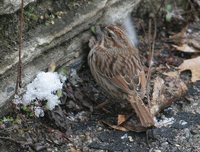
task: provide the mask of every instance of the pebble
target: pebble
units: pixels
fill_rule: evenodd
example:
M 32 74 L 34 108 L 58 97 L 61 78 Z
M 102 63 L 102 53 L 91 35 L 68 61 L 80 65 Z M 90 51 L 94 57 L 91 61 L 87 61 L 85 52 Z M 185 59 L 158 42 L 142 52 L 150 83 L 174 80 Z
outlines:
M 163 147 L 167 146 L 168 144 L 168 142 L 164 142 L 160 145 Z
M 161 150 L 154 150 L 154 152 L 161 152 Z
M 188 139 L 189 138 L 191 134 L 189 129 L 187 128 L 184 129 L 185 135 L 185 137 Z
M 129 141 L 132 142 L 134 141 L 132 137 L 133 136 L 128 136 Z
M 129 137 L 128 136 L 127 134 L 123 134 L 125 135 L 121 136 L 121 139 L 125 139 Z
M 186 121 L 182 120 L 180 120 L 179 123 L 181 125 L 186 125 L 188 123 Z

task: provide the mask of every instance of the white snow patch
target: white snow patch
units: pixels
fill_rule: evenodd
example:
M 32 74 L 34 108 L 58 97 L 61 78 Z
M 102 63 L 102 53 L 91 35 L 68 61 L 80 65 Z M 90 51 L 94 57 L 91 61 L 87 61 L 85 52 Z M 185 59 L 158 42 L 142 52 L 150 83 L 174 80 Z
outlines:
M 20 96 L 18 95 L 14 95 L 13 103 L 16 104 L 22 104 L 22 100 Z
M 179 123 L 181 125 L 186 125 L 188 123 L 186 121 L 182 120 L 180 120 Z
M 44 115 L 44 110 L 40 107 L 35 107 L 35 111 L 34 109 L 35 115 L 37 117 L 43 117 Z
M 122 137 L 121 135 L 121 139 L 127 139 L 128 138 L 128 134 L 126 132 Z
M 173 117 L 169 118 L 166 118 L 164 115 L 161 120 L 157 121 L 157 119 L 155 119 L 155 126 L 159 128 L 165 126 L 165 127 L 171 125 L 175 122 L 175 119 Z
M 56 72 L 40 72 L 33 81 L 33 82 L 27 85 L 27 90 L 23 97 L 23 103 L 26 104 L 30 104 L 31 102 L 32 101 L 36 99 L 39 100 L 47 100 L 47 108 L 50 110 L 54 109 L 54 107 L 60 103 L 59 98 L 55 93 L 57 90 L 62 89 L 62 87 L 63 83 L 61 81 L 58 73 Z M 37 107 L 36 110 L 38 111 Z

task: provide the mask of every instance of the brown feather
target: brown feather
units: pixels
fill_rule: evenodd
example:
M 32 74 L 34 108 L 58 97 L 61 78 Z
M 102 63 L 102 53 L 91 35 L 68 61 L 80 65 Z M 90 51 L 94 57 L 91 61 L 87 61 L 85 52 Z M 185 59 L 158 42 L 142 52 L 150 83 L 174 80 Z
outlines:
M 104 30 L 99 30 L 98 32 L 100 39 L 95 41 L 97 43 L 92 45 L 91 50 L 88 56 L 88 62 L 93 76 L 99 85 L 101 86 L 109 93 L 113 96 L 119 98 L 124 98 L 128 100 L 131 104 L 136 112 L 143 126 L 148 127 L 146 126 L 151 126 L 154 124 L 153 117 L 141 99 L 141 98 L 145 93 L 146 83 L 146 79 L 142 64 L 139 58 L 138 51 L 137 49 L 133 47 L 125 33 L 117 26 L 112 25 L 104 28 Z

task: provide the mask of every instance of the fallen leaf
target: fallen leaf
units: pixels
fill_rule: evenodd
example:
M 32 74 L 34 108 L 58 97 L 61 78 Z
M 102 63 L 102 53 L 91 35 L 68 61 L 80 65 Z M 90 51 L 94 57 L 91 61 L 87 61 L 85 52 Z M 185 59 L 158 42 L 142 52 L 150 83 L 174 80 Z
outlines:
M 198 57 L 194 58 L 185 60 L 184 61 L 178 68 L 180 70 L 176 71 L 172 71 L 164 73 L 163 74 L 170 77 L 179 77 L 179 73 L 186 70 L 190 70 L 192 74 L 192 82 L 196 82 L 196 81 L 200 80 L 200 57 Z
M 143 132 L 147 130 L 149 128 L 146 128 L 140 125 L 135 125 L 123 124 L 123 126 L 113 125 L 108 122 L 104 121 L 101 122 L 116 130 L 125 131 L 130 131 L 139 132 Z
M 70 152 L 82 152 L 78 149 L 76 149 L 72 147 L 70 147 Z
M 123 115 L 119 114 L 118 117 L 117 121 L 118 119 L 117 125 L 118 123 L 118 126 L 125 122 L 126 120 L 125 115 Z
M 180 72 L 187 70 L 191 70 L 192 74 L 192 82 L 197 82 L 195 81 L 200 80 L 200 56 L 192 59 L 184 60 L 184 62 L 178 67 Z
M 171 41 L 176 45 L 171 45 L 178 50 L 184 52 L 194 53 L 199 52 L 200 52 L 200 31 L 190 32 L 191 33 L 186 32 L 188 31 L 188 26 L 186 26 L 182 31 L 174 35 L 169 38 L 169 41 Z
M 101 122 L 103 123 L 114 129 L 122 131 L 130 131 L 124 127 L 116 125 L 110 124 L 109 122 L 103 121 Z
M 154 86 L 152 98 L 150 105 L 151 109 L 150 107 L 150 111 L 154 116 L 159 110 L 160 112 L 160 107 L 159 107 L 161 104 L 161 102 L 164 102 L 165 98 L 163 94 L 164 82 L 164 80 L 162 78 L 158 77 L 157 76 L 154 82 Z
M 153 93 L 152 98 L 153 101 L 157 100 L 160 96 L 162 92 L 162 89 L 164 84 L 164 80 L 162 78 L 158 77 L 157 76 L 154 82 L 154 89 Z M 151 102 L 151 104 L 155 104 L 153 103 Z
M 168 72 L 164 72 L 163 74 L 170 77 L 178 77 L 179 76 L 179 72 L 177 71 L 172 71 Z
M 181 32 L 178 33 L 171 36 L 170 36 L 168 41 L 172 42 L 178 45 L 186 43 L 185 41 L 187 36 L 186 33 L 188 26 L 184 27 L 181 31 Z
M 150 106 L 150 111 L 154 116 L 160 112 L 160 111 L 169 106 L 179 98 L 183 96 L 187 90 L 187 86 L 185 84 L 180 78 L 176 77 L 166 77 L 164 81 L 161 77 L 157 77 L 154 82 L 154 85 L 152 98 Z
M 187 44 L 184 44 L 180 46 L 175 45 L 171 45 L 174 47 L 178 50 L 184 52 L 193 53 L 200 52 L 200 50 L 199 50 L 194 47 L 192 47 Z

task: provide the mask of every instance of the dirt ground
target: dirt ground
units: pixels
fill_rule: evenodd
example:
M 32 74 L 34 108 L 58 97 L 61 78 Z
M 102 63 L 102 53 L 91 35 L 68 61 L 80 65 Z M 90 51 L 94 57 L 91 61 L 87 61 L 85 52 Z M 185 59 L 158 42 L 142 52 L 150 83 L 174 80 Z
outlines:
M 102 121 L 107 121 L 112 123 L 116 123 L 117 114 L 129 114 L 132 110 L 123 104 L 118 104 L 107 96 L 103 92 L 94 82 L 90 74 L 87 66 L 82 68 L 81 69 L 78 79 L 73 86 L 70 82 L 65 85 L 66 97 L 62 99 L 62 104 L 60 108 L 56 108 L 53 112 L 47 112 L 45 117 L 39 119 L 30 116 L 23 111 L 12 112 L 7 118 L 14 118 L 15 120 L 5 122 L 1 125 L 0 134 L 0 150 L 5 152 L 26 151 L 56 151 L 63 152 L 67 151 L 74 152 L 80 151 L 89 152 L 122 152 L 139 152 L 143 151 L 166 152 L 176 151 L 185 152 L 198 152 L 200 149 L 200 113 L 199 99 L 200 93 L 200 82 L 189 84 L 189 90 L 184 98 L 179 100 L 171 106 L 163 111 L 158 117 L 158 119 L 164 116 L 169 118 L 173 117 L 175 120 L 174 124 L 165 127 L 148 129 L 146 132 L 130 132 L 117 131 L 102 123 Z M 105 101 L 109 101 L 109 103 L 99 108 L 96 106 Z
M 126 101 L 118 101 L 112 98 L 97 85 L 91 75 L 86 61 L 75 73 L 71 67 L 70 72 L 63 88 L 63 95 L 61 98 L 61 104 L 52 111 L 46 111 L 44 117 L 40 118 L 34 117 L 30 109 L 25 109 L 21 106 L 12 108 L 12 112 L 0 120 L 0 151 L 5 152 L 24 152 L 29 151 L 48 152 L 81 152 L 170 152 L 200 152 L 200 81 L 191 82 L 192 73 L 189 71 L 182 72 L 180 78 L 187 84 L 188 90 L 186 94 L 179 98 L 169 107 L 161 111 L 157 116 L 158 121 L 164 118 L 174 118 L 174 123 L 159 128 L 151 128 L 142 132 L 116 130 L 105 123 L 116 124 L 118 114 L 128 115 L 132 114 L 133 123 L 137 123 L 137 118 L 132 109 Z M 186 59 L 190 59 L 194 54 L 175 51 L 171 44 L 166 38 L 173 34 L 181 31 L 188 21 L 181 21 L 177 19 L 167 22 L 162 18 L 157 18 L 157 36 L 155 42 L 155 49 L 152 71 L 151 84 L 157 75 L 161 75 L 165 72 L 179 66 Z M 148 56 L 148 23 L 144 19 L 133 16 L 133 18 L 138 34 L 139 43 L 138 47 L 140 51 L 141 57 L 147 72 Z M 199 28 L 199 23 L 190 23 L 195 26 L 190 27 L 191 30 Z

